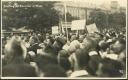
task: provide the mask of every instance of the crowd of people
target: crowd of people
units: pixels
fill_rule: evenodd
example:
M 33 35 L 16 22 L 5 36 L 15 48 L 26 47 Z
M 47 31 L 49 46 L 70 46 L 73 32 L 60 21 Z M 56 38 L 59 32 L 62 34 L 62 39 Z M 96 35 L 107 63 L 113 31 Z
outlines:
M 29 35 L 14 35 L 7 37 L 3 38 L 2 61 L 2 76 L 5 77 L 67 77 L 71 78 L 78 77 L 125 77 L 126 75 L 126 35 L 125 31 L 115 32 L 117 31 L 111 30 L 105 30 L 101 33 L 96 32 L 94 33 L 75 34 L 71 33 L 68 38 L 67 40 L 66 35 L 62 34 L 54 35 L 46 33 L 44 37 L 43 34 L 44 36 L 43 32 L 42 34 L 38 33 L 38 34 L 34 33 L 34 32 Z

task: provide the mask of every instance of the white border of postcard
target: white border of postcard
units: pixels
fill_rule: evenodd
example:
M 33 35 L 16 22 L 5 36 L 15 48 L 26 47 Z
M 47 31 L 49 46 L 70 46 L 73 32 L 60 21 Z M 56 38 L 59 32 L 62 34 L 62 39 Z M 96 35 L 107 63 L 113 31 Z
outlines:
M 77 78 L 79 77 L 75 78 L 63 77 L 2 77 L 2 60 L 1 61 L 1 79 L 127 79 L 127 49 L 126 52 L 126 77 L 117 77 L 113 78 L 105 77 L 88 77 L 82 78 L 84 77 L 81 78 Z M 2 1 L 88 1 L 86 0 L 1 0 L 1 34 L 2 32 Z M 127 6 L 126 9 L 126 50 L 127 48 L 127 16 L 128 18 L 127 11 Z M 2 48 L 2 44 L 1 45 L 1 50 Z M 92 0 L 95 1 L 97 0 Z M 125 0 L 120 0 L 123 1 Z M 128 2 L 127 0 L 125 1 Z M 2 49 L 1 52 L 2 54 Z M 1 42 L 2 43 L 2 39 Z M 0 58 L 2 59 L 2 57 Z M 115 0 L 113 0 L 113 1 L 114 1 Z M 128 6 L 128 3 L 127 4 Z M 1 35 L 2 37 L 2 34 Z

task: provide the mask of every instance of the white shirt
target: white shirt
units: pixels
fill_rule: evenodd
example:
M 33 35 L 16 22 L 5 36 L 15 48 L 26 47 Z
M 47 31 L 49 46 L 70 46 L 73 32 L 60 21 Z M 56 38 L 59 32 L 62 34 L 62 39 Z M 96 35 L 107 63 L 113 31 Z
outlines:
M 86 75 L 84 76 L 88 75 L 88 72 L 85 70 L 78 70 L 80 71 L 75 71 L 69 76 L 72 77 L 78 77 L 83 76 Z

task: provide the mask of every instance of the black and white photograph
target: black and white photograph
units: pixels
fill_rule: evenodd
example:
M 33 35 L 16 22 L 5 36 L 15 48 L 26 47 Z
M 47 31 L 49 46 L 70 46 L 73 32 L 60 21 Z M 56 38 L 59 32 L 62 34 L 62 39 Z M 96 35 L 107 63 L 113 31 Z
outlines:
M 1 63 L 1 75 L 0 75 L 2 79 L 78 79 L 91 79 L 89 80 L 96 79 L 127 79 L 127 36 L 127 0 L 2 0 L 1 3 Z

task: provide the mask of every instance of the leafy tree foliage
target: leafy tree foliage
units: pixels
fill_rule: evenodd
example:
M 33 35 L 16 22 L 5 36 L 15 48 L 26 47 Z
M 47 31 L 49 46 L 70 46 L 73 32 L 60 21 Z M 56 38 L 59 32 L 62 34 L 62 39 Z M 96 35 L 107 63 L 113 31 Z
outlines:
M 78 20 L 79 18 L 80 17 L 75 17 L 71 15 L 71 14 L 67 12 L 66 14 L 66 18 L 67 22 L 71 22 L 73 20 Z M 65 15 L 61 15 L 63 16 L 61 17 L 63 22 L 65 19 Z
M 3 28 L 7 29 L 14 28 L 19 28 L 24 26 L 28 26 L 26 27 L 36 30 L 44 30 L 48 29 L 52 26 L 54 25 L 58 25 L 59 20 L 59 16 L 58 13 L 60 13 L 53 8 L 54 7 L 54 3 L 56 2 L 3 2 L 3 6 L 2 4 L 3 10 L 2 8 L 3 12 L 2 10 L 3 19 L 2 17 L 3 24 Z M 17 7 L 15 5 L 20 6 L 18 5 L 28 6 L 26 7 Z M 16 7 L 6 7 L 10 5 L 13 6 L 14 6 Z
M 102 30 L 104 28 L 111 28 L 118 29 L 126 27 L 126 14 L 122 12 L 112 13 L 99 10 L 94 10 L 94 11 L 90 13 L 90 17 L 91 19 L 87 21 L 87 24 L 96 23 L 97 27 Z

